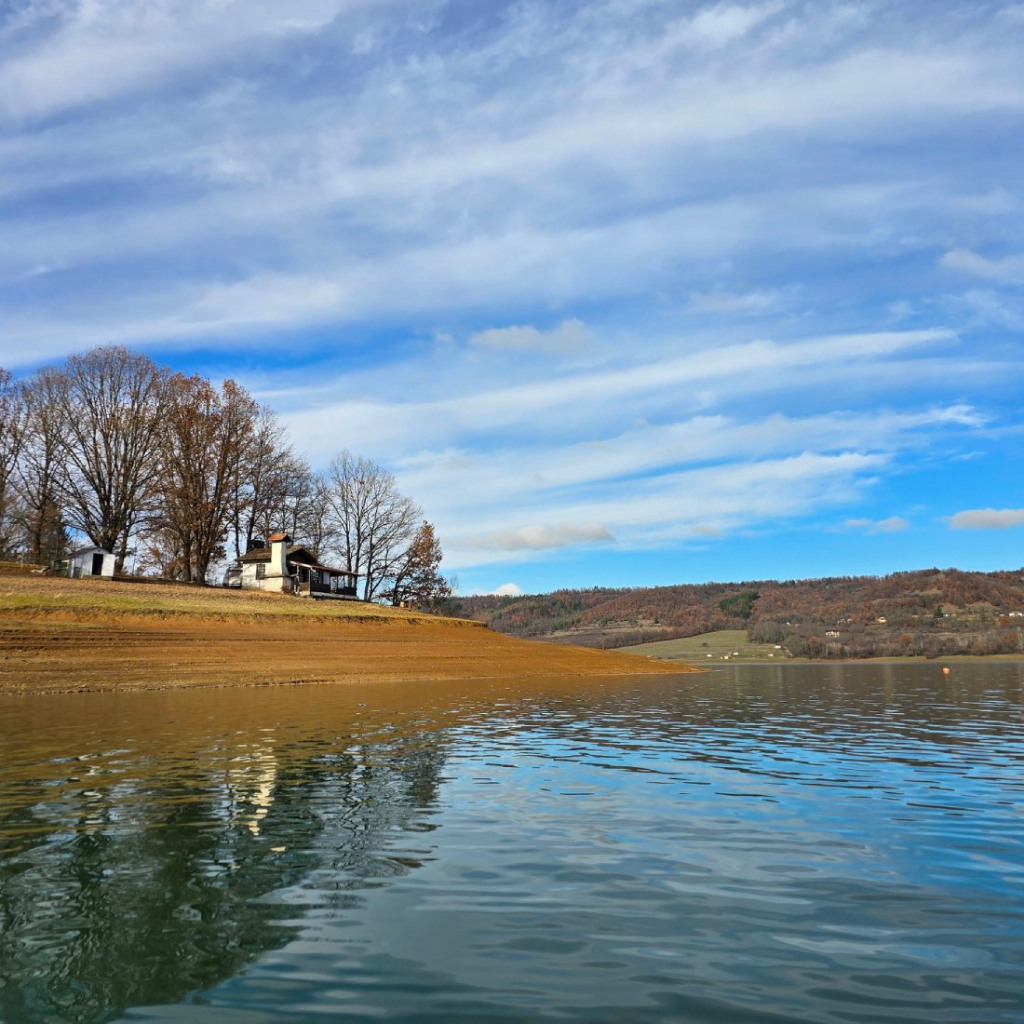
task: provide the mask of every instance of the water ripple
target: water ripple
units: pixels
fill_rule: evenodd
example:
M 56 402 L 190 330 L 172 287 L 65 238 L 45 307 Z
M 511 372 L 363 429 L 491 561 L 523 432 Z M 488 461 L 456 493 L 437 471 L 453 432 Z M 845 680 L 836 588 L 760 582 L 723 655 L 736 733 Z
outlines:
M 936 666 L 739 666 L 701 676 L 605 683 L 481 684 L 475 689 L 382 687 L 373 694 L 330 687 L 244 693 L 97 695 L 46 701 L 4 701 L 0 707 L 0 1019 L 8 1022 L 373 1020 L 406 1021 L 678 1021 L 981 1024 L 1024 1020 L 1024 666 L 988 663 L 941 677 Z

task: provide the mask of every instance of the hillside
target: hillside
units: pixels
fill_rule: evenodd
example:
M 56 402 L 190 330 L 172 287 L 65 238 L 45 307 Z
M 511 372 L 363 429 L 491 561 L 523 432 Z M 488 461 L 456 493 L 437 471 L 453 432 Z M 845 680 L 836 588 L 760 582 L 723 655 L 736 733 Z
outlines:
M 679 670 L 646 658 L 575 647 L 557 648 L 497 634 L 477 623 L 356 602 L 322 602 L 282 595 L 189 586 L 149 585 L 93 579 L 74 580 L 0 572 L 0 694 L 161 687 L 274 684 L 304 682 L 374 682 L 631 675 Z
M 878 577 L 845 577 L 795 581 L 753 581 L 735 584 L 684 585 L 653 588 L 570 590 L 518 597 L 474 596 L 454 600 L 450 613 L 488 623 L 492 628 L 516 636 L 603 648 L 619 648 L 653 641 L 689 637 L 718 630 L 743 629 L 753 643 L 779 644 L 792 656 L 851 658 L 872 656 L 1024 653 L 1024 569 L 991 573 L 930 569 Z

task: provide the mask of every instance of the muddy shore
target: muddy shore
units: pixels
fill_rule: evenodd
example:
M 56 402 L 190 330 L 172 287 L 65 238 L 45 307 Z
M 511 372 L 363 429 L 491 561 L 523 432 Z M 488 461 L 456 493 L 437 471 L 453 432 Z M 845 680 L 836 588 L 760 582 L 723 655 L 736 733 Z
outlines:
M 261 593 L 21 576 L 0 578 L 0 693 L 44 693 L 203 686 L 390 682 L 394 681 L 607 676 L 677 673 L 687 668 L 632 655 L 523 640 L 500 635 L 477 623 L 352 602 L 323 602 Z

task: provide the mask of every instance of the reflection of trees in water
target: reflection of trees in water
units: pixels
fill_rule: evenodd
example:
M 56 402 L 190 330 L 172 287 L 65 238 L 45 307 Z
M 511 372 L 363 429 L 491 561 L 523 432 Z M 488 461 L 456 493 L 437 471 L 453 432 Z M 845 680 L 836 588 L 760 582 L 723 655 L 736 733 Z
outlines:
M 389 857 L 386 850 L 388 829 L 417 827 L 417 817 L 434 800 L 444 756 L 439 734 L 366 746 L 330 744 L 330 749 L 275 750 L 271 741 L 247 749 L 211 754 L 201 767 L 193 761 L 138 774 L 134 781 L 76 764 L 77 776 L 21 783 L 17 797 L 0 793 L 0 1021 L 98 1021 L 128 1006 L 171 1002 L 230 977 L 259 953 L 284 945 L 297 930 L 295 903 L 276 902 L 269 895 L 328 867 L 335 875 L 336 904 L 350 903 L 363 878 L 404 873 L 419 864 L 408 857 Z

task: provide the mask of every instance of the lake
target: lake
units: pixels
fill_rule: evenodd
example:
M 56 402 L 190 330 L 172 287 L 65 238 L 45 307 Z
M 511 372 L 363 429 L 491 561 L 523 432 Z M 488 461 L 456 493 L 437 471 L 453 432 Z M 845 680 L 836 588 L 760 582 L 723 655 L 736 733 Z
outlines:
M 808 1022 L 1023 1022 L 1024 1009 L 1024 663 L 955 663 L 944 677 L 940 664 L 724 666 L 699 675 L 591 681 L 300 687 L 0 698 L 0 1021 L 23 1022 L 163 1021 L 226 1024 L 313 1021 Z

